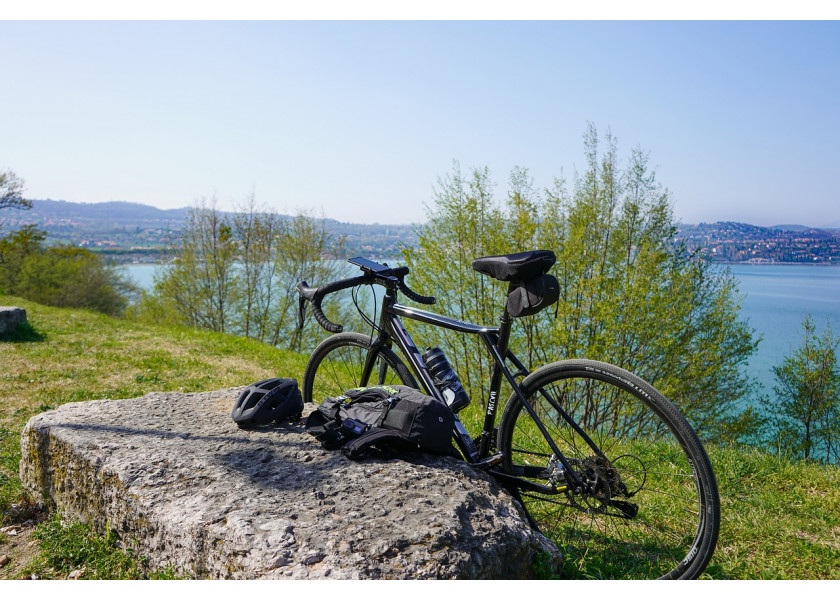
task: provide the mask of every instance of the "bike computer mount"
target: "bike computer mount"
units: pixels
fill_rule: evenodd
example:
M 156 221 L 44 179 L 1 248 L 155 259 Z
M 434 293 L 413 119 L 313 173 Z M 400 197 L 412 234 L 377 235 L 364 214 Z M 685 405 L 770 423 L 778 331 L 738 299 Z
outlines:
M 393 269 L 389 266 L 378 263 L 363 257 L 356 257 L 348 259 L 349 263 L 360 267 L 363 271 L 374 274 L 386 275 L 390 275 Z

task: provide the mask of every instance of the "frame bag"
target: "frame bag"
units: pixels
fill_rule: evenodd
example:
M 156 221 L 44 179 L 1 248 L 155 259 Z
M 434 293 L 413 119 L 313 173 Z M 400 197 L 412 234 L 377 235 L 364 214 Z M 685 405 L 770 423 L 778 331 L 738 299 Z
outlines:
M 315 437 L 328 449 L 339 449 L 352 460 L 377 455 L 393 455 L 403 451 L 422 451 L 445 455 L 457 455 L 451 443 L 455 420 L 454 414 L 445 404 L 415 389 L 401 385 L 387 386 L 383 385 L 346 390 L 344 395 L 334 398 L 327 398 L 306 418 L 306 431 Z

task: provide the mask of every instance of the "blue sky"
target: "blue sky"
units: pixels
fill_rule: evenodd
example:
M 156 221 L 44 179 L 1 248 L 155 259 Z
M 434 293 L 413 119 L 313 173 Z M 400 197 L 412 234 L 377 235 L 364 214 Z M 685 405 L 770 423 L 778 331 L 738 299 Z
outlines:
M 671 190 L 676 216 L 684 222 L 735 220 L 764 225 L 787 223 L 840 225 L 840 22 L 510 22 L 0 22 L 0 53 L 5 89 L 0 98 L 0 171 L 10 168 L 26 180 L 26 196 L 84 202 L 125 200 L 172 209 L 215 195 L 221 208 L 231 208 L 254 190 L 257 201 L 287 213 L 303 207 L 343 221 L 393 223 L 422 222 L 437 179 L 449 173 L 456 159 L 463 169 L 488 166 L 502 198 L 513 166 L 527 167 L 538 189 L 583 166 L 582 138 L 588 122 L 617 137 L 623 157 L 636 145 L 648 151 L 660 182 Z

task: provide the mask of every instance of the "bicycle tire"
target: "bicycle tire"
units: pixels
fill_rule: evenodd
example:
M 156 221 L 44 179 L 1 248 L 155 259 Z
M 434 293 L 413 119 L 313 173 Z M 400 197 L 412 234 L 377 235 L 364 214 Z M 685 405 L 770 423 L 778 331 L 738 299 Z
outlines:
M 533 523 L 564 553 L 563 573 L 568 577 L 662 579 L 695 579 L 705 570 L 716 546 L 720 524 L 720 501 L 712 466 L 699 438 L 677 408 L 653 387 L 627 371 L 605 363 L 586 360 L 566 360 L 544 366 L 525 378 L 521 385 L 526 398 L 575 472 L 583 474 L 587 490 L 577 494 L 570 490 L 545 495 L 522 487 L 517 491 Z M 550 448 L 518 396 L 514 392 L 503 411 L 497 438 L 505 472 L 558 490 L 568 483 Z M 562 416 L 559 406 L 574 420 L 602 452 L 606 462 Z
M 342 394 L 346 390 L 364 385 L 391 384 L 399 384 L 417 388 L 416 381 L 407 367 L 393 351 L 386 347 L 381 348 L 372 375 L 376 380 L 372 382 L 360 382 L 365 357 L 372 342 L 371 337 L 355 332 L 345 332 L 330 336 L 318 345 L 311 355 L 304 372 L 302 393 L 304 402 L 322 403 L 325 397 L 335 397 Z M 380 367 L 384 362 L 385 368 L 384 372 L 380 372 Z

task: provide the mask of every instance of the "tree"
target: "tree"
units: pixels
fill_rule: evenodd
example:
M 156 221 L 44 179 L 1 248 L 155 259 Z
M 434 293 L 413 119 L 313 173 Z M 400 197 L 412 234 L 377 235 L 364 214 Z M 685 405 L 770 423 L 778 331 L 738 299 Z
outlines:
M 323 218 L 317 219 L 310 213 L 300 211 L 286 223 L 281 234 L 274 259 L 277 276 L 278 301 L 274 311 L 275 317 L 270 339 L 264 340 L 274 345 L 284 344 L 289 348 L 298 351 L 313 348 L 318 336 L 313 328 L 321 329 L 307 318 L 304 323 L 304 327 L 299 329 L 297 316 L 298 298 L 296 284 L 303 279 L 313 285 L 323 285 L 341 277 L 345 267 L 339 259 L 344 256 L 345 237 L 334 238 L 327 230 Z M 346 319 L 349 315 L 342 308 L 338 298 L 325 298 L 324 307 L 329 314 Z
M 828 323 L 823 334 L 818 336 L 811 316 L 807 315 L 803 322 L 803 344 L 772 370 L 779 384 L 774 386 L 776 398 L 769 408 L 776 416 L 776 433 L 782 446 L 797 455 L 809 459 L 816 459 L 819 452 L 826 462 L 836 462 L 840 457 L 840 369 L 837 358 L 837 350 L 840 338 L 834 338 Z
M 124 273 L 106 263 L 98 256 L 87 250 L 61 245 L 45 249 L 46 232 L 39 230 L 33 225 L 27 225 L 0 238 L 0 291 L 21 296 L 42 304 L 79 308 L 87 308 L 113 315 L 121 314 L 137 290 Z M 10 170 L 0 173 L 0 209 L 7 208 L 29 209 L 33 204 L 22 197 L 25 182 Z
M 111 315 L 121 314 L 131 298 L 138 291 L 123 272 L 103 262 L 101 258 L 87 250 L 63 245 L 45 248 L 46 233 L 29 225 L 0 238 L 0 289 L 9 294 L 20 296 L 45 305 L 92 309 Z
M 15 292 L 20 277 L 20 273 L 24 262 L 29 255 L 43 252 L 43 242 L 46 238 L 46 232 L 37 229 L 35 225 L 27 225 L 0 238 L 0 290 L 10 294 Z
M 24 199 L 21 194 L 24 188 L 24 181 L 17 176 L 11 169 L 4 172 L 0 172 L 0 209 L 7 208 L 31 208 L 31 201 Z
M 741 369 L 756 346 L 751 331 L 739 317 L 739 297 L 733 276 L 689 255 L 674 239 L 676 231 L 668 190 L 662 189 L 648 165 L 648 153 L 634 149 L 624 167 L 620 161 L 615 138 L 608 134 L 604 148 L 591 125 L 584 136 L 585 170 L 574 178 L 571 192 L 564 177 L 556 180 L 553 187 L 540 193 L 534 190 L 526 169 L 516 168 L 511 174 L 506 204 L 502 206 L 494 199 L 488 169 L 474 169 L 470 178 L 462 175 L 457 163 L 452 175 L 440 181 L 427 223 L 420 231 L 418 248 L 405 250 L 405 258 L 411 270 L 411 284 L 421 292 L 439 295 L 443 312 L 477 323 L 493 323 L 499 316 L 507 286 L 472 271 L 470 261 L 480 256 L 543 248 L 554 250 L 558 260 L 552 270 L 560 285 L 560 299 L 555 309 L 515 321 L 513 350 L 533 367 L 562 358 L 593 358 L 622 366 L 652 383 L 676 403 L 705 437 L 722 439 L 745 433 L 747 421 L 738 409 L 752 385 Z M 476 366 L 481 353 L 475 344 L 454 340 L 444 349 L 473 397 L 486 398 L 487 367 Z
M 179 321 L 187 325 L 222 332 L 228 331 L 232 321 L 236 298 L 237 275 L 236 264 L 238 247 L 228 220 L 216 207 L 215 197 L 208 200 L 203 200 L 189 210 L 180 238 L 180 246 L 174 250 L 176 257 L 172 266 L 155 279 L 155 291 L 169 307 L 176 308 Z
M 145 295 L 133 311 L 138 319 L 175 323 L 245 336 L 275 345 L 298 349 L 309 346 L 315 335 L 302 335 L 298 328 L 296 284 L 302 279 L 321 285 L 339 277 L 343 267 L 337 260 L 344 253 L 344 238 L 335 239 L 327 231 L 323 220 L 302 212 L 289 219 L 257 205 L 253 193 L 234 215 L 226 215 L 204 202 L 190 211 L 178 244 L 173 244 L 174 264 L 156 277 L 154 291 Z M 330 302 L 324 304 L 337 314 L 343 312 Z M 313 327 L 307 322 L 307 333 Z
M 488 168 L 473 169 L 469 176 L 462 174 L 459 163 L 454 162 L 452 173 L 438 180 L 433 206 L 428 211 L 428 222 L 418 230 L 418 246 L 402 250 L 410 271 L 408 285 L 422 294 L 436 295 L 436 311 L 475 323 L 495 323 L 500 312 L 498 293 L 501 286 L 471 269 L 471 262 L 477 257 L 516 251 L 506 243 L 504 233 L 507 221 L 504 213 L 495 198 Z M 472 336 L 453 334 L 438 328 L 417 325 L 425 346 L 442 346 L 471 398 L 487 398 L 490 366 L 484 360 L 480 340 Z
M 85 249 L 71 246 L 57 246 L 27 255 L 22 264 L 14 293 L 38 303 L 55 306 L 89 309 L 116 316 L 122 313 L 136 289 L 121 272 L 103 263 L 100 257 Z
M 275 259 L 278 242 L 285 228 L 283 220 L 275 213 L 257 206 L 253 192 L 233 216 L 233 233 L 239 245 L 240 266 L 240 290 L 236 315 L 237 327 L 244 336 L 264 340 L 269 336 L 272 329 L 273 315 L 276 293 L 277 265 Z

